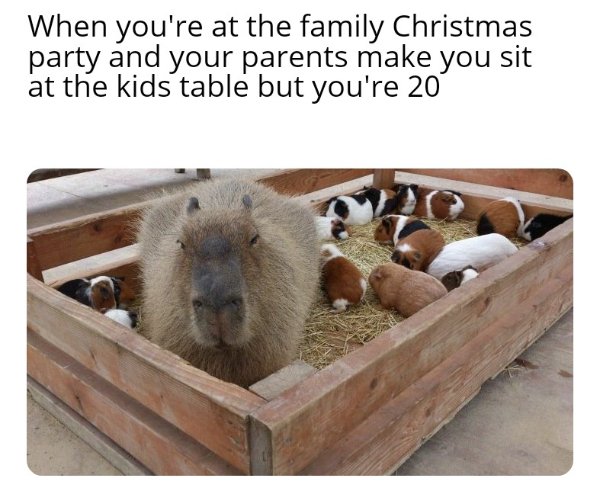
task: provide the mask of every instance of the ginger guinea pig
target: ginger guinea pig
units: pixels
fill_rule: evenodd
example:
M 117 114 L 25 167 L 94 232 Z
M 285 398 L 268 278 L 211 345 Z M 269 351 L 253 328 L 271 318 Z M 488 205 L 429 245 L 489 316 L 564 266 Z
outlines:
M 391 243 L 395 246 L 398 241 L 418 230 L 431 228 L 419 219 L 402 215 L 388 215 L 384 217 L 374 233 L 374 240 L 381 243 Z
M 444 247 L 445 243 L 444 239 L 438 231 L 430 229 L 418 230 L 409 235 L 398 242 L 392 255 L 391 260 L 395 263 L 399 264 L 407 268 L 418 271 L 425 271 Z
M 341 253 L 339 249 L 333 244 L 323 244 L 321 248 L 322 271 L 323 285 L 329 299 L 336 313 L 342 312 L 346 310 L 347 306 L 359 303 L 364 297 L 366 291 L 367 283 L 357 267 Z
M 523 227 L 524 221 L 524 213 L 519 201 L 516 198 L 508 197 L 490 203 L 483 209 L 478 218 L 477 225 L 477 235 L 483 235 L 493 233 L 498 233 L 508 238 L 516 236 L 518 231 Z
M 440 219 L 455 220 L 464 209 L 464 204 L 461 198 L 461 193 L 444 189 L 443 191 L 432 191 L 424 195 L 419 196 L 414 212 L 415 215 L 431 219 L 435 218 Z
M 403 317 L 409 317 L 423 308 L 446 294 L 447 290 L 440 281 L 429 275 L 420 271 L 413 271 L 393 263 L 387 263 L 374 268 L 369 277 L 369 283 L 377 295 L 382 306 L 387 309 L 396 309 Z

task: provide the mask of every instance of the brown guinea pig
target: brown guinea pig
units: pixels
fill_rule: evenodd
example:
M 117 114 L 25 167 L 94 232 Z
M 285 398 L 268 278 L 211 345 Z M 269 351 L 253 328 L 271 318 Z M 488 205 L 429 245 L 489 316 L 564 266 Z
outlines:
M 326 292 L 335 312 L 338 313 L 345 311 L 347 306 L 359 303 L 364 297 L 366 291 L 367 283 L 365 279 L 355 265 L 343 255 L 335 245 L 331 244 L 323 244 L 321 249 L 323 284 Z
M 436 218 L 440 219 L 455 220 L 464 209 L 464 203 L 460 197 L 461 193 L 449 190 L 433 191 L 426 194 L 421 194 L 418 199 L 414 212 L 416 216 L 426 217 L 430 219 Z
M 437 256 L 445 245 L 444 239 L 438 231 L 430 229 L 423 229 L 416 231 L 399 241 L 396 246 L 391 258 L 393 262 L 417 271 L 425 271 L 429 265 Z
M 409 317 L 431 303 L 445 295 L 447 291 L 443 284 L 435 278 L 421 271 L 413 271 L 393 263 L 387 263 L 374 268 L 369 277 L 369 283 L 377 295 L 382 306 L 387 309 L 396 309 L 403 317 Z
M 490 203 L 483 209 L 478 218 L 477 225 L 477 235 L 483 235 L 493 233 L 498 233 L 508 238 L 515 237 L 524 224 L 524 213 L 518 200 L 512 197 L 508 197 Z

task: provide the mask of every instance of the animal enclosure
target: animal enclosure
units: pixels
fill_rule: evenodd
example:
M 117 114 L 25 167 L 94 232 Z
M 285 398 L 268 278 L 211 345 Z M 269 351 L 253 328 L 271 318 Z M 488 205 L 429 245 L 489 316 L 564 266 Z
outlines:
M 68 280 L 100 274 L 126 276 L 136 291 L 137 251 L 129 226 L 148 202 L 28 231 L 27 244 L 28 293 L 28 375 L 155 474 L 317 474 L 384 474 L 393 471 L 479 391 L 482 384 L 503 369 L 572 306 L 572 219 L 521 248 L 519 252 L 481 274 L 477 281 L 469 282 L 319 371 L 297 362 L 246 389 L 222 381 L 195 368 L 178 357 L 54 290 Z M 419 184 L 421 190 L 450 189 L 461 192 L 466 207 L 460 218 L 474 220 L 488 202 L 511 195 L 521 200 L 526 217 L 541 212 L 572 214 L 572 191 L 565 190 L 569 175 L 560 170 L 468 170 L 468 182 L 461 180 L 462 170 L 446 171 L 444 177 L 435 177 L 436 171 L 404 172 L 392 169 L 288 170 L 260 179 L 267 186 L 318 208 L 330 197 L 359 190 L 366 184 L 384 188 L 396 183 Z M 544 181 L 544 194 L 539 194 L 538 181 Z

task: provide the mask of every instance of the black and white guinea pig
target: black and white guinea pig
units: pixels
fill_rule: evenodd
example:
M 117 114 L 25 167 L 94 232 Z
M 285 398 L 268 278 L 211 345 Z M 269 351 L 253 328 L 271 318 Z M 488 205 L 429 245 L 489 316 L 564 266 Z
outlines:
M 449 190 L 442 190 L 440 191 L 432 191 L 426 194 L 419 195 L 414 212 L 415 215 L 432 219 L 436 218 L 440 219 L 455 220 L 464 209 L 464 203 L 461 198 L 461 193 Z
M 349 227 L 346 227 L 342 220 L 338 218 L 316 216 L 315 221 L 319 240 L 334 240 L 332 239 L 343 240 L 348 239 L 349 235 Z
M 452 290 L 479 276 L 477 269 L 470 265 L 469 265 L 462 269 L 463 270 L 449 272 L 441 278 L 441 281 L 448 291 Z
M 531 241 L 536 239 L 542 236 L 549 231 L 569 219 L 573 217 L 573 215 L 561 216 L 543 213 L 540 213 L 526 222 L 519 230 L 518 235 L 526 240 Z
M 394 212 L 398 205 L 398 196 L 396 192 L 390 189 L 380 189 L 373 187 L 367 187 L 358 194 L 364 195 L 371 203 L 373 210 L 373 218 L 389 214 Z
M 401 215 L 411 215 L 414 211 L 417 203 L 418 195 L 418 185 L 414 184 L 407 185 L 403 184 L 398 187 L 397 193 L 397 198 L 398 202 L 397 209 L 397 213 Z
M 74 299 L 83 304 L 91 307 L 99 311 L 116 308 L 119 304 L 121 289 L 120 285 L 121 279 L 116 277 L 99 276 L 89 279 L 77 279 L 66 282 L 58 288 L 60 292 Z
M 113 320 L 118 323 L 132 329 L 136 327 L 138 318 L 137 314 L 131 311 L 120 309 L 109 309 L 104 312 L 104 316 L 105 315 Z
M 331 217 L 341 219 L 345 225 L 363 225 L 369 223 L 373 218 L 373 206 L 371 202 L 365 194 L 363 192 L 349 196 L 338 196 L 330 199 L 327 203 L 326 217 Z
M 395 247 L 399 240 L 400 240 L 418 230 L 425 229 L 429 229 L 430 227 L 420 220 L 416 219 L 416 218 L 403 215 L 388 215 L 383 217 L 381 222 L 374 233 L 374 240 L 381 243 L 392 243 Z

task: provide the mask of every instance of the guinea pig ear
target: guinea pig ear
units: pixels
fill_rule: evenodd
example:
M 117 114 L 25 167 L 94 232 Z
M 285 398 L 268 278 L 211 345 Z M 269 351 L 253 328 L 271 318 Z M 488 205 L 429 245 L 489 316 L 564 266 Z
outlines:
M 382 224 L 385 228 L 387 233 L 388 232 L 389 232 L 391 228 L 392 224 L 391 218 L 387 217 L 384 217 L 382 220 Z
M 409 188 L 414 192 L 412 193 L 416 193 L 418 189 L 418 185 L 416 184 L 412 184 L 410 186 L 409 184 Z
M 422 254 L 420 252 L 416 251 L 415 251 L 413 256 L 415 260 L 420 260 L 422 258 Z
M 187 210 L 187 214 L 190 215 L 194 213 L 200 209 L 198 199 L 195 197 L 191 197 L 188 202 L 186 210 Z
M 245 209 L 249 211 L 252 209 L 252 200 L 250 196 L 248 195 L 244 195 L 242 199 L 242 203 L 243 203 Z

